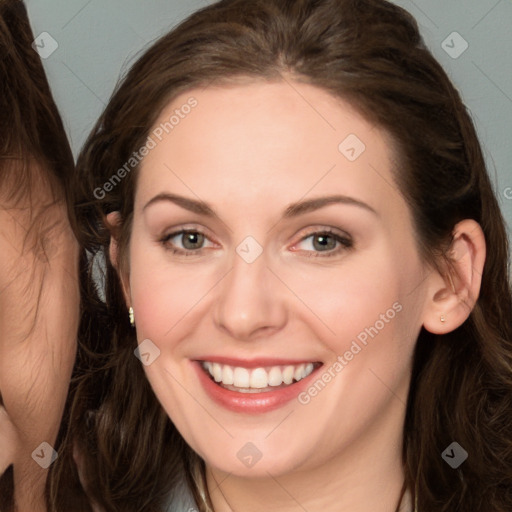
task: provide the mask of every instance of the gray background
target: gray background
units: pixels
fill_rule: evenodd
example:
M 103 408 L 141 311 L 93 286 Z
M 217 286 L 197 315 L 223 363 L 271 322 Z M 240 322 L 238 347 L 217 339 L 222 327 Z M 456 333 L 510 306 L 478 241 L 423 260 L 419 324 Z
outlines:
M 38 39 L 46 31 L 59 46 L 43 62 L 76 156 L 88 133 L 107 102 L 120 75 L 127 70 L 144 48 L 197 8 L 213 3 L 203 0 L 25 0 L 36 39 L 49 50 L 52 43 L 50 39 Z M 508 225 L 509 239 L 512 229 L 512 0 L 394 0 L 398 4 L 411 12 L 417 20 L 426 43 L 457 86 L 475 121 L 492 178 Z M 454 58 L 465 46 L 464 40 L 469 45 L 465 52 Z M 454 31 L 462 36 L 451 36 Z

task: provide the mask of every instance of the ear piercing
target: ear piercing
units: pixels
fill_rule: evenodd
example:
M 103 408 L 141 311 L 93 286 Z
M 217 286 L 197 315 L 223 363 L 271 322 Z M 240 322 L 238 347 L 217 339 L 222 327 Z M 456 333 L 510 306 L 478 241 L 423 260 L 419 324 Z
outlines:
M 440 320 L 443 324 L 446 320 L 446 319 L 444 315 L 442 315 L 440 316 Z

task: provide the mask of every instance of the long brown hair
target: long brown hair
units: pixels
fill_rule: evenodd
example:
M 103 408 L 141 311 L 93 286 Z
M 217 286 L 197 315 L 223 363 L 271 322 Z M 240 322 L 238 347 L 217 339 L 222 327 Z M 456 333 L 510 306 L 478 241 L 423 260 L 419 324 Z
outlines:
M 395 177 L 413 215 L 418 250 L 424 262 L 445 273 L 454 225 L 462 219 L 475 219 L 482 227 L 488 248 L 480 296 L 467 321 L 453 332 L 437 336 L 422 329 L 417 342 L 404 431 L 403 458 L 407 483 L 420 512 L 512 511 L 512 302 L 508 264 L 509 251 L 504 221 L 487 171 L 473 122 L 456 89 L 424 44 L 413 16 L 394 4 L 381 0 L 222 0 L 195 13 L 148 49 L 122 80 L 79 155 L 75 185 L 76 231 L 83 248 L 82 265 L 83 316 L 80 331 L 82 376 L 77 381 L 71 417 L 67 456 L 56 463 L 55 486 L 77 486 L 65 477 L 72 475 L 71 442 L 82 452 L 83 477 L 95 502 L 107 511 L 161 511 L 182 470 L 202 512 L 209 508 L 199 496 L 204 486 L 204 463 L 186 446 L 155 397 L 133 352 L 138 341 L 129 323 L 118 275 L 107 257 L 104 274 L 105 300 L 99 294 L 92 267 L 107 253 L 111 235 L 104 216 L 118 210 L 122 218 L 118 238 L 121 267 L 125 269 L 137 179 L 137 164 L 107 193 L 97 193 L 145 142 L 162 108 L 178 95 L 193 88 L 232 82 L 241 77 L 277 82 L 287 76 L 316 86 L 350 102 L 365 119 L 386 131 L 394 142 Z M 455 440 L 471 451 L 469 459 L 455 471 L 442 460 L 441 452 Z
M 32 47 L 34 37 L 24 3 L 20 0 L 0 0 L 0 201 L 3 208 L 14 208 L 20 205 L 30 210 L 31 226 L 25 235 L 24 246 L 25 251 L 33 251 L 44 264 L 47 246 L 50 241 L 54 224 L 49 222 L 45 213 L 55 204 L 65 201 L 74 165 L 73 157 L 61 118 L 51 92 L 40 57 Z M 11 466 L 0 479 L 0 510 L 6 511 L 13 507 L 13 474 Z M 47 202 L 41 200 L 41 186 L 51 193 L 51 201 Z M 43 284 L 34 280 L 34 286 Z M 0 406 L 3 401 L 0 394 Z

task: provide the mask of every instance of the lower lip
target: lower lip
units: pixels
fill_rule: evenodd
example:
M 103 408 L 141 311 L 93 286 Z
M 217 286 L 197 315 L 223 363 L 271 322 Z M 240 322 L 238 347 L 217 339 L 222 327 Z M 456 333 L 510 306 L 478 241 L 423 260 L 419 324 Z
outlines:
M 219 385 L 210 378 L 206 373 L 202 366 L 201 362 L 193 361 L 192 363 L 198 375 L 200 381 L 207 394 L 213 401 L 227 409 L 235 412 L 255 414 L 273 411 L 283 406 L 297 397 L 309 384 L 316 374 L 321 365 L 305 378 L 288 386 L 271 391 L 256 393 L 244 393 L 228 390 Z

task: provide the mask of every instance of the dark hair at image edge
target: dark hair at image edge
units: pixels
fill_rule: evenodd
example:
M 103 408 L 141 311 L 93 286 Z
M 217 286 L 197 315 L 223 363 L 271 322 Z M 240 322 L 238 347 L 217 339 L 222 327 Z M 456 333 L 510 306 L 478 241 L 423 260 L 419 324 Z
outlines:
M 48 220 L 47 212 L 55 205 L 65 202 L 74 164 L 72 153 L 61 118 L 51 92 L 40 57 L 32 48 L 33 34 L 24 3 L 20 0 L 0 0 L 0 203 L 2 208 L 11 209 L 22 208 L 28 211 L 30 226 L 25 234 L 23 252 L 34 254 L 44 265 L 48 260 L 47 248 L 57 224 Z M 13 470 L 12 465 L 0 478 L 0 511 L 7 512 L 13 508 Z M 42 287 L 41 274 L 36 272 L 40 266 L 35 265 L 28 271 L 33 272 L 31 282 L 33 287 Z M 34 311 L 33 324 L 23 333 L 28 337 L 35 325 L 39 308 L 39 301 Z M 0 393 L 0 404 L 4 403 Z
M 367 120 L 383 129 L 392 141 L 395 180 L 412 213 L 419 252 L 426 263 L 446 276 L 452 269 L 448 255 L 455 223 L 464 219 L 475 219 L 484 230 L 487 252 L 480 296 L 467 321 L 453 332 L 437 336 L 422 329 L 417 342 L 404 431 L 403 459 L 407 483 L 420 512 L 509 512 L 512 508 L 512 305 L 505 224 L 488 174 L 471 117 L 445 72 L 424 45 L 413 17 L 400 7 L 381 0 L 225 0 L 198 11 L 147 50 L 122 80 L 88 139 L 78 159 L 74 202 L 76 206 L 75 231 L 82 245 L 81 276 L 83 299 L 79 363 L 81 377 L 75 384 L 68 441 L 52 472 L 56 511 L 70 504 L 71 496 L 57 498 L 58 490 L 80 488 L 72 469 L 72 442 L 80 449 L 84 479 L 95 502 L 106 511 L 160 511 L 183 470 L 202 512 L 212 507 L 204 485 L 204 462 L 185 444 L 159 404 L 134 353 L 138 341 L 130 324 L 117 273 L 108 260 L 105 274 L 106 300 L 102 302 L 92 274 L 94 255 L 107 254 L 111 235 L 104 215 L 119 210 L 123 223 L 114 235 L 119 241 L 120 271 L 125 271 L 138 169 L 134 169 L 101 200 L 93 194 L 144 144 L 157 117 L 172 98 L 194 88 L 233 83 L 240 79 L 306 82 L 348 101 Z M 454 440 L 467 449 L 470 457 L 455 471 L 440 456 Z
M 47 184 L 53 195 L 54 202 L 62 201 L 66 196 L 74 164 L 72 153 L 61 118 L 53 98 L 40 57 L 32 48 L 34 37 L 29 21 L 25 5 L 21 0 L 0 0 L 0 109 L 2 113 L 0 117 L 0 190 L 2 201 L 15 205 L 28 199 L 33 204 L 37 204 L 38 198 L 42 183 Z

